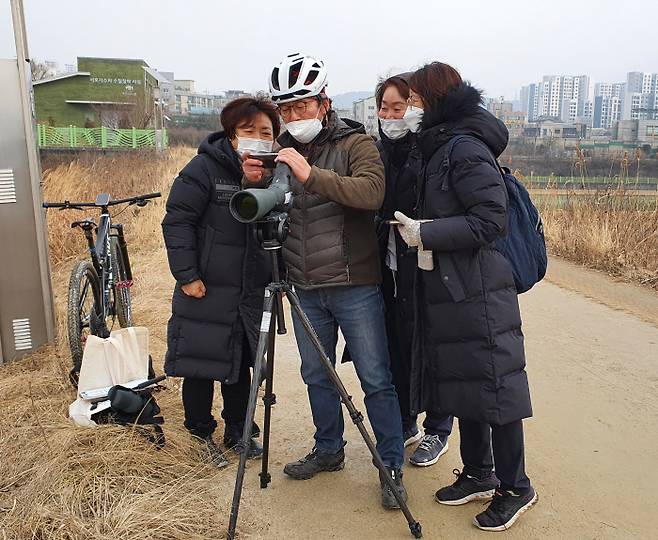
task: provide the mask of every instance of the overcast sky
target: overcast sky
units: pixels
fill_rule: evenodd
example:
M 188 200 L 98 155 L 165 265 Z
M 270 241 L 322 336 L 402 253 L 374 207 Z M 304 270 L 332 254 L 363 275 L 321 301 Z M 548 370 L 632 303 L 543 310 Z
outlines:
M 658 71 L 658 2 L 651 0 L 623 2 L 616 0 L 505 0 L 493 1 L 461 0 L 411 1 L 370 0 L 226 1 L 162 0 L 24 0 L 30 52 L 34 58 L 72 64 L 77 56 L 140 58 L 161 71 L 174 71 L 177 78 L 195 79 L 199 90 L 244 89 L 250 91 L 266 88 L 270 68 L 287 54 L 297 51 L 323 58 L 329 68 L 329 95 L 354 90 L 371 90 L 382 75 L 419 66 L 428 61 L 438 60 L 451 64 L 490 96 L 514 97 L 521 85 L 538 80 L 544 74 L 589 74 L 593 81 L 622 81 L 627 71 Z M 9 0 L 0 0 L 0 57 L 14 57 Z

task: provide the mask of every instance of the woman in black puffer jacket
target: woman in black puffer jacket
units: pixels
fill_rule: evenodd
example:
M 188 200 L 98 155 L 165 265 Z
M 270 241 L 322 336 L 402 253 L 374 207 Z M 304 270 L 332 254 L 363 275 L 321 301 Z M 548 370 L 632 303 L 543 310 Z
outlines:
M 385 315 L 391 369 L 400 407 L 405 447 L 421 440 L 418 446 L 409 458 L 411 464 L 424 467 L 435 464 L 448 448 L 448 438 L 452 429 L 453 419 L 451 415 L 436 412 L 429 403 L 426 407 L 426 416 L 423 423 L 424 434 L 419 431 L 417 424 L 417 412 L 411 413 L 410 382 L 414 325 L 414 283 L 417 270 L 417 252 L 406 245 L 395 228 L 386 223 L 394 218 L 393 213 L 397 210 L 414 217 L 417 200 L 417 184 L 422 165 L 422 158 L 416 144 L 416 134 L 409 130 L 403 118 L 409 95 L 409 72 L 393 76 L 381 82 L 375 92 L 380 128 L 380 141 L 378 145 L 385 168 L 386 189 L 384 203 L 377 216 L 383 280 L 382 289 L 386 308 Z
M 426 270 L 419 270 L 416 295 L 419 300 L 416 339 L 423 360 L 412 372 L 412 385 L 417 407 L 428 401 L 443 411 L 458 416 L 464 467 L 453 485 L 440 489 L 435 496 L 439 503 L 451 505 L 463 504 L 475 499 L 493 497 L 488 509 L 476 517 L 475 524 L 483 530 L 505 530 L 538 499 L 524 468 L 523 419 L 532 416 L 528 383 L 525 368 L 524 344 L 519 306 L 510 263 L 492 246 L 495 239 L 506 234 L 508 196 L 496 159 L 507 145 L 508 133 L 505 125 L 480 106 L 481 93 L 463 81 L 457 72 L 445 63 L 433 62 L 416 71 L 410 79 L 410 106 L 406 114 L 409 125 L 418 130 L 417 142 L 425 164 L 417 219 L 432 220 L 423 224 L 396 212 L 403 224 L 398 231 L 408 244 L 431 253 Z
M 225 105 L 220 118 L 224 131 L 211 134 L 199 147 L 198 154 L 185 167 L 174 181 L 166 206 L 166 215 L 162 224 L 170 269 L 176 281 L 168 330 L 168 348 L 164 370 L 168 376 L 184 377 L 182 393 L 186 428 L 206 444 L 211 458 L 219 467 L 229 464 L 211 436 L 218 425 L 211 413 L 214 383 L 219 380 L 223 398 L 224 442 L 225 447 L 235 447 L 242 435 L 250 386 L 250 368 L 254 363 L 265 289 L 271 278 L 270 258 L 255 239 L 253 227 L 239 222 L 232 217 L 228 206 L 231 196 L 240 189 L 243 177 L 240 156 L 244 151 L 267 151 L 279 133 L 280 123 L 276 107 L 267 100 L 259 98 L 240 98 Z M 263 449 L 253 438 L 249 451 L 250 457 L 259 457 Z M 254 423 L 253 435 L 259 435 Z

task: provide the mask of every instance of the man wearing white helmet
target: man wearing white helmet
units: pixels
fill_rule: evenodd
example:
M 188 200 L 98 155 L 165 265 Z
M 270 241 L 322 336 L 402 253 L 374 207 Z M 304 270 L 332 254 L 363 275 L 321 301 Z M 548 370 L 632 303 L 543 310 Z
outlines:
M 286 58 L 271 71 L 270 82 L 272 100 L 276 103 L 287 130 L 278 140 L 279 151 L 277 160 L 289 165 L 294 176 L 292 188 L 295 196 L 290 213 L 290 232 L 283 249 L 290 282 L 295 286 L 302 305 L 329 356 L 334 363 L 338 327 L 344 336 L 364 392 L 366 409 L 377 441 L 377 448 L 402 498 L 407 496 L 402 482 L 403 442 L 400 411 L 391 377 L 385 329 L 383 299 L 380 291 L 381 275 L 373 216 L 382 204 L 385 190 L 384 169 L 376 146 L 359 123 L 338 118 L 325 91 L 327 84 L 327 70 L 322 60 L 294 53 Z M 340 399 L 317 353 L 297 319 L 293 317 L 298 346 L 302 360 L 301 373 L 307 387 L 316 432 L 314 448 L 305 458 L 285 466 L 284 472 L 294 479 L 309 479 L 319 472 L 341 470 L 344 465 L 344 425 Z M 246 177 L 252 181 L 261 179 L 264 173 L 261 162 L 247 158 L 242 164 Z M 383 507 L 392 509 L 399 507 L 391 491 L 380 479 Z

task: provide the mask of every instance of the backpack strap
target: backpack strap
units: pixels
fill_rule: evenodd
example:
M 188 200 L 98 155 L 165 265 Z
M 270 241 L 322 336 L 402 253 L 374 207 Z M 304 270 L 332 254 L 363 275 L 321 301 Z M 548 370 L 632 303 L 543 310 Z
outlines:
M 451 178 L 452 168 L 451 163 L 452 153 L 456 144 L 464 140 L 474 139 L 472 137 L 465 135 L 457 135 L 448 142 L 444 157 L 440 167 L 441 169 L 447 172 L 441 185 L 441 190 L 446 192 L 449 188 L 449 182 Z

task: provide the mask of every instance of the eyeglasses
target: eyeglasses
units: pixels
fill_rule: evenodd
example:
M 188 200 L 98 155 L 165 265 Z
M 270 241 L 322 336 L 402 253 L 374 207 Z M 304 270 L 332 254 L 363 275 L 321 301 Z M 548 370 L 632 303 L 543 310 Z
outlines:
M 407 104 L 411 106 L 422 106 L 423 103 L 421 98 L 419 95 L 410 93 L 410 94 L 407 100 Z
M 305 99 L 307 100 L 302 100 L 291 103 L 278 106 L 278 110 L 280 115 L 285 119 L 290 118 L 293 111 L 297 117 L 302 116 L 308 111 L 308 106 L 316 101 L 315 99 Z

